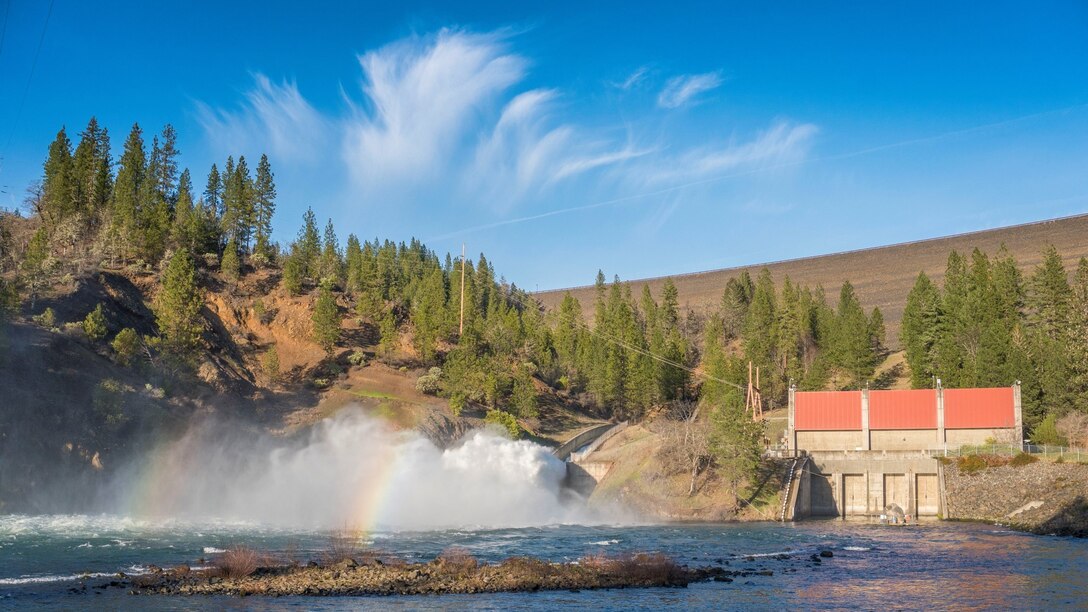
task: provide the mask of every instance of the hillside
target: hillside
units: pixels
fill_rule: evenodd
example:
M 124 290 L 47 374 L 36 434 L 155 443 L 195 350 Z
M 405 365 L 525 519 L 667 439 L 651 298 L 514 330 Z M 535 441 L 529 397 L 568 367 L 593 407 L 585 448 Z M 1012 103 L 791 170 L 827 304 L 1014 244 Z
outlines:
M 379 355 L 377 328 L 349 315 L 347 299 L 341 295 L 340 338 L 329 360 L 313 338 L 311 317 L 316 291 L 293 295 L 281 288 L 278 269 L 249 269 L 239 283 L 228 283 L 217 273 L 201 269 L 198 276 L 205 289 L 202 313 L 202 338 L 191 368 L 176 372 L 161 356 L 145 348 L 126 365 L 104 340 L 90 340 L 80 325 L 86 314 L 101 304 L 109 339 L 124 327 L 153 335 L 157 327 L 151 305 L 161 279 L 143 266 L 126 266 L 59 278 L 41 290 L 36 300 L 23 302 L 21 312 L 5 326 L 0 368 L 0 511 L 71 510 L 87 507 L 118 468 L 146 456 L 159 440 L 175 437 L 203 419 L 288 437 L 347 406 L 357 406 L 400 429 L 416 429 L 442 445 L 483 424 L 484 410 L 470 404 L 456 416 L 447 399 L 422 393 L 416 387 L 417 377 L 426 372 L 413 352 L 410 329 L 392 354 Z M 539 414 L 520 423 L 533 439 L 552 444 L 596 421 L 568 399 L 542 388 L 538 398 Z M 279 358 L 279 374 L 272 378 L 262 359 L 274 345 Z M 34 317 L 49 308 L 56 318 L 49 326 Z
M 670 276 L 678 291 L 681 306 L 701 313 L 719 306 L 726 281 L 746 270 L 754 276 L 763 268 L 768 269 L 777 284 L 787 275 L 792 281 L 811 286 L 821 285 L 833 296 L 842 282 L 849 279 L 866 309 L 879 307 L 884 314 L 890 346 L 897 347 L 899 325 L 906 299 L 918 273 L 923 271 L 939 284 L 942 280 L 949 252 L 956 250 L 968 255 L 975 247 L 993 255 L 1004 245 L 1026 273 L 1041 262 L 1041 250 L 1047 244 L 1053 244 L 1062 255 L 1067 269 L 1072 270 L 1080 258 L 1088 255 L 1088 214 L 1027 224 L 874 248 L 805 258 Z M 595 296 L 594 286 L 587 286 L 546 291 L 533 294 L 548 308 L 555 308 L 568 290 L 580 301 L 587 319 L 591 321 Z M 645 283 L 659 296 L 665 277 L 629 280 L 636 296 Z

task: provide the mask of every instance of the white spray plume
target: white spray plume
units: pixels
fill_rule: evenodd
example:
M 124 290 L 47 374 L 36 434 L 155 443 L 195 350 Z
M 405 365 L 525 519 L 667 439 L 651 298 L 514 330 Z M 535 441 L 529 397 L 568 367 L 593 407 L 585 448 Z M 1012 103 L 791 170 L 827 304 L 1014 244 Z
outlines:
M 289 440 L 254 434 L 225 436 L 219 427 L 194 427 L 183 437 L 159 449 L 139 468 L 143 475 L 130 474 L 122 485 L 123 497 L 134 500 L 133 512 L 163 517 L 247 521 L 296 528 L 423 530 L 456 527 L 481 528 L 521 527 L 594 521 L 582 503 L 572 503 L 562 486 L 566 466 L 541 445 L 526 441 L 512 441 L 490 431 L 474 431 L 452 447 L 442 450 L 417 432 L 397 432 L 358 409 L 348 409 L 313 426 L 306 435 Z

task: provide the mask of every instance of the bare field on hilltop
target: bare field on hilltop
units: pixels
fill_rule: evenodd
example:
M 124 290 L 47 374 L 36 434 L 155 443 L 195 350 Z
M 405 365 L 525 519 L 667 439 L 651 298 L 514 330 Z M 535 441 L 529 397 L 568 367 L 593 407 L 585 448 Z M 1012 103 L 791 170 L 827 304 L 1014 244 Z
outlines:
M 749 266 L 675 275 L 671 277 L 678 290 L 681 305 L 698 313 L 704 313 L 717 308 L 727 281 L 747 269 L 753 277 L 766 267 L 778 285 L 787 275 L 792 281 L 813 287 L 823 285 L 830 303 L 835 304 L 839 288 L 844 280 L 851 281 L 865 309 L 879 307 L 884 314 L 890 347 L 898 347 L 898 330 L 906 299 L 918 273 L 924 270 L 935 282 L 942 283 L 948 255 L 953 249 L 968 255 L 975 247 L 993 256 L 1004 245 L 1027 275 L 1041 260 L 1041 251 L 1048 244 L 1053 244 L 1064 258 L 1067 269 L 1072 270 L 1080 258 L 1088 255 L 1088 214 L 1060 219 L 881 247 Z M 595 295 L 593 285 L 568 289 L 583 305 L 586 320 L 591 322 Z M 666 277 L 630 280 L 635 296 L 646 283 L 658 297 Z M 548 308 L 556 308 L 568 288 L 534 294 Z

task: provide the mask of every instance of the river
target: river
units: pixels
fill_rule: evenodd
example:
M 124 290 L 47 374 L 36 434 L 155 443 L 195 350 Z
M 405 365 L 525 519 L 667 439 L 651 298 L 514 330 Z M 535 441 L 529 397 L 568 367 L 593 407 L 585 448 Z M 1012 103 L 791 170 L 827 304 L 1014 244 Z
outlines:
M 820 521 L 785 524 L 560 525 L 528 528 L 374 532 L 363 537 L 363 544 L 412 561 L 431 559 L 450 546 L 463 547 L 485 562 L 517 555 L 531 555 L 566 562 L 597 552 L 661 551 L 690 566 L 725 564 L 730 570 L 771 570 L 773 575 L 738 578 L 732 583 L 700 583 L 685 589 L 662 589 L 405 597 L 242 599 L 132 596 L 123 589 L 100 589 L 116 572 L 139 573 L 150 563 L 166 567 L 182 563 L 195 564 L 234 544 L 244 544 L 302 560 L 319 557 L 334 536 L 328 531 L 265 527 L 250 523 L 143 521 L 108 515 L 0 515 L 0 608 L 41 609 L 123 608 L 152 610 L 227 609 L 286 610 L 350 610 L 364 608 L 423 609 L 552 609 L 560 607 L 607 610 L 824 608 L 828 609 L 1088 609 L 1088 540 L 1028 535 L 991 525 L 935 522 L 911 527 L 892 527 L 840 521 Z M 816 565 L 809 557 L 824 549 L 835 555 Z M 70 592 L 84 582 L 87 591 Z

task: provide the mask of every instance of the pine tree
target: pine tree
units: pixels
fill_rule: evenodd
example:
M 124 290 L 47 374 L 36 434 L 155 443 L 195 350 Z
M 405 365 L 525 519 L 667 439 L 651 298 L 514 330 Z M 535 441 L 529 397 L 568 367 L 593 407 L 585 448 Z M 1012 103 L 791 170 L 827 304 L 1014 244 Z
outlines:
M 331 217 L 327 222 L 324 232 L 324 238 L 318 273 L 320 278 L 323 281 L 327 279 L 335 285 L 342 285 L 342 270 L 343 264 L 339 248 L 338 240 L 335 231 Z
M 537 405 L 537 395 L 531 371 L 532 364 L 521 364 L 517 369 L 514 376 L 511 403 L 514 413 L 521 418 L 534 418 L 538 416 Z
M 138 229 L 138 215 L 140 207 L 140 191 L 146 175 L 147 161 L 143 146 L 142 131 L 138 124 L 134 124 L 124 144 L 124 148 L 115 180 L 110 204 L 111 214 L 111 221 L 109 242 L 114 253 L 127 257 L 131 256 L 134 252 L 132 236 Z
M 1071 370 L 1073 374 L 1070 391 L 1074 399 L 1076 408 L 1083 412 L 1088 412 L 1088 259 L 1082 257 L 1078 264 L 1073 282 L 1069 331 L 1070 342 L 1069 361 Z
M 238 251 L 239 247 L 232 237 L 225 247 L 220 266 L 220 271 L 223 277 L 229 282 L 233 284 L 239 280 L 241 273 L 241 264 Z
M 163 345 L 169 351 L 179 356 L 185 356 L 195 349 L 199 341 L 204 322 L 201 313 L 203 305 L 203 294 L 196 281 L 195 267 L 188 251 L 182 247 L 169 260 L 162 275 L 161 288 L 155 300 L 154 309 Z
M 802 308 L 800 292 L 787 276 L 783 281 L 780 304 L 777 315 L 778 340 L 775 352 L 778 359 L 776 371 L 780 374 L 779 379 L 786 378 L 798 381 L 803 375 L 802 351 L 806 338 L 805 313 Z M 772 390 L 777 385 L 763 385 Z
M 750 276 L 745 271 L 741 280 L 731 277 L 728 281 L 723 295 L 721 304 L 723 333 L 726 340 L 741 337 L 743 333 L 749 304 L 752 296 L 751 292 L 752 288 Z
M 359 241 L 355 234 L 349 234 L 345 254 L 345 259 L 346 275 L 345 288 L 348 293 L 354 296 L 358 297 L 366 285 L 363 277 L 364 255 Z
M 73 173 L 74 207 L 77 211 L 86 215 L 88 224 L 94 223 L 96 217 L 102 213 L 108 200 L 110 183 L 110 158 L 108 133 L 98 125 L 96 118 L 92 117 L 84 131 L 80 135 L 80 141 L 73 156 Z
M 255 253 L 270 257 L 271 243 L 272 220 L 275 210 L 276 190 L 273 173 L 266 155 L 262 154 L 257 168 L 253 192 L 254 214 Z
M 830 351 L 830 355 L 834 363 L 843 369 L 849 375 L 854 386 L 861 386 L 872 376 L 876 363 L 870 339 L 869 322 L 858 300 L 851 284 L 847 281 L 843 283 L 836 315 L 836 321 Z
M 269 384 L 274 384 L 278 381 L 280 374 L 280 362 L 277 349 L 274 344 L 266 351 L 261 360 L 261 365 Z
M 330 357 L 340 337 L 340 317 L 335 298 L 328 286 L 322 286 L 319 290 L 312 317 L 313 329 L 313 337 L 326 353 L 326 358 Z
M 235 166 L 232 158 L 228 158 L 227 171 L 224 177 L 223 204 L 224 211 L 221 220 L 223 233 L 228 242 L 232 237 L 241 248 L 248 251 L 255 223 L 254 190 L 247 163 L 244 156 L 240 156 Z
M 569 377 L 580 367 L 579 358 L 581 333 L 584 326 L 581 306 L 577 299 L 567 292 L 560 304 L 555 327 L 554 341 L 559 362 Z
M 163 176 L 167 171 L 163 169 L 162 164 L 169 163 L 168 158 L 158 137 L 154 137 L 145 177 L 139 188 L 135 221 L 136 225 L 134 236 L 137 243 L 139 255 L 149 262 L 158 262 L 165 250 L 171 224 L 170 195 L 161 188 L 170 181 Z
M 1035 367 L 1035 377 L 1041 393 L 1039 408 L 1045 413 L 1061 416 L 1076 401 L 1071 392 L 1070 379 L 1074 374 L 1071 356 L 1075 351 L 1071 346 L 1070 329 L 1073 312 L 1073 291 L 1069 284 L 1067 274 L 1061 259 L 1055 248 L 1051 245 L 1044 250 L 1042 263 L 1037 267 L 1030 280 L 1030 289 L 1027 296 L 1029 316 L 1029 345 Z
M 727 383 L 728 372 L 724 327 L 719 317 L 712 317 L 708 322 L 704 334 L 704 347 L 702 355 L 701 368 L 705 376 L 700 393 L 700 399 L 704 406 L 719 406 L 726 401 L 735 390 Z
M 163 201 L 172 204 L 176 201 L 176 183 L 178 176 L 178 166 L 177 159 L 180 153 L 176 145 L 177 134 L 172 125 L 166 124 L 161 135 L 161 141 L 154 164 L 156 172 L 152 179 L 156 182 L 156 187 Z
M 123 365 L 129 365 L 137 353 L 140 347 L 140 343 L 139 336 L 135 330 L 131 328 L 123 328 L 115 337 L 111 344 L 111 346 L 117 356 L 118 361 Z
M 755 476 L 761 463 L 762 445 L 762 424 L 750 420 L 743 407 L 743 401 L 734 395 L 719 403 L 710 405 L 710 423 L 711 427 L 709 448 L 716 464 L 718 476 L 725 482 L 733 495 L 735 504 L 739 507 L 741 498 L 740 493 L 742 484 Z
M 965 375 L 965 366 L 968 358 L 962 342 L 967 324 L 968 274 L 966 259 L 956 251 L 952 251 L 949 256 L 945 276 L 940 310 L 941 314 L 934 360 L 934 371 L 946 387 L 954 388 L 967 386 Z
M 302 259 L 297 250 L 293 250 L 288 256 L 284 262 L 283 267 L 282 282 L 285 289 L 292 295 L 300 295 L 302 292 L 304 273 L 304 266 Z
M 775 350 L 778 338 L 776 293 L 774 283 L 768 270 L 764 269 L 761 272 L 755 285 L 746 318 L 743 336 L 746 358 L 767 372 L 775 361 Z
M 662 301 L 656 317 L 657 334 L 664 344 L 651 352 L 664 357 L 666 361 L 656 361 L 655 369 L 658 383 L 656 396 L 669 401 L 681 398 L 689 382 L 687 370 L 679 366 L 686 366 L 688 359 L 688 346 L 679 325 L 680 321 L 678 292 L 671 279 L 666 279 L 662 288 Z M 633 342 L 639 334 L 632 329 L 631 335 Z
M 210 216 L 218 220 L 222 213 L 222 195 L 223 189 L 222 180 L 216 165 L 213 163 L 208 175 L 204 196 L 205 205 L 210 209 Z
M 171 231 L 171 241 L 175 248 L 184 247 L 192 253 L 199 253 L 203 245 L 203 225 L 200 211 L 195 206 L 192 196 L 192 186 L 189 170 L 185 169 L 181 174 L 178 185 L 173 225 Z
M 312 208 L 308 208 L 304 216 L 304 224 L 299 232 L 295 250 L 302 265 L 303 276 L 311 278 L 319 279 L 319 261 L 321 245 L 316 219 Z
M 883 314 L 879 307 L 874 307 L 869 316 L 868 334 L 873 354 L 878 355 L 883 351 L 886 340 L 886 331 Z
M 432 363 L 435 358 L 435 346 L 443 327 L 446 298 L 446 291 L 443 272 L 440 268 L 435 267 L 427 273 L 419 292 L 413 301 L 411 320 L 415 329 L 415 344 L 421 359 L 424 363 Z
M 89 313 L 82 322 L 82 327 L 87 337 L 94 343 L 104 337 L 108 332 L 107 324 L 101 303 L 99 303 L 94 310 Z
M 1062 338 L 1069 318 L 1072 291 L 1069 285 L 1067 274 L 1060 256 L 1051 244 L 1044 249 L 1042 262 L 1037 268 L 1032 276 L 1029 297 L 1030 321 L 1034 330 L 1051 339 L 1058 340 Z
M 902 318 L 900 334 L 902 344 L 905 349 L 906 359 L 911 372 L 911 382 L 913 389 L 931 387 L 933 377 L 936 373 L 934 366 L 935 349 L 940 331 L 940 293 L 925 273 L 920 272 L 912 289 L 908 295 Z
M 51 224 L 57 224 L 76 210 L 76 196 L 74 168 L 71 151 L 71 144 L 63 127 L 49 147 L 49 154 L 45 163 L 42 184 L 43 195 L 41 209 L 44 219 Z

